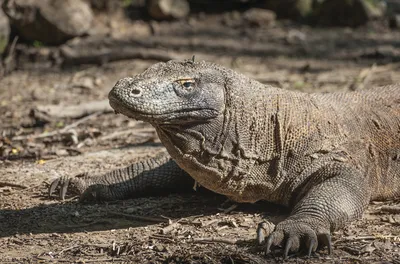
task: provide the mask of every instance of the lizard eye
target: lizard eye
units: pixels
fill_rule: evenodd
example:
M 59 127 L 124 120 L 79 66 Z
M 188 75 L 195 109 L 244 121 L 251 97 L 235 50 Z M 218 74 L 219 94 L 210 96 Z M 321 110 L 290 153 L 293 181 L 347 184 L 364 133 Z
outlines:
M 178 81 L 181 85 L 182 86 L 187 89 L 190 89 L 195 87 L 195 80 L 191 79 L 181 79 L 183 80 L 178 80 Z

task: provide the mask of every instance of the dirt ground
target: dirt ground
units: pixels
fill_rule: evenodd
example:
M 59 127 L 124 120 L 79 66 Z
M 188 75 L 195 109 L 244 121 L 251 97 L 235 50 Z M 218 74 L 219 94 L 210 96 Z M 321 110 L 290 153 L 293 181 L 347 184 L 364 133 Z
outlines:
M 264 255 L 262 247 L 256 245 L 255 234 L 257 224 L 264 218 L 276 223 L 288 214 L 285 208 L 266 203 L 244 204 L 233 209 L 224 203 L 225 197 L 201 192 L 195 192 L 158 197 L 150 197 L 105 203 L 81 204 L 72 195 L 64 202 L 47 195 L 48 185 L 54 179 L 62 175 L 73 176 L 82 172 L 97 174 L 155 155 L 163 149 L 150 125 L 109 113 L 96 113 L 76 119 L 60 118 L 45 121 L 29 113 L 39 105 L 76 105 L 87 102 L 106 99 L 109 91 L 119 78 L 135 75 L 157 61 L 133 59 L 97 65 L 85 65 L 59 70 L 32 66 L 18 70 L 0 80 L 0 263 L 13 263 L 61 262 L 70 263 L 125 263 L 282 263 L 281 249 L 277 249 L 270 255 Z M 363 89 L 400 82 L 400 32 L 390 30 L 380 24 L 358 29 L 340 28 L 312 28 L 283 21 L 269 27 L 252 28 L 229 24 L 229 14 L 220 18 L 201 14 L 186 22 L 160 22 L 152 24 L 153 38 L 168 40 L 167 44 L 158 47 L 189 59 L 195 54 L 197 60 L 213 61 L 244 73 L 260 81 L 284 88 L 309 92 L 326 92 Z M 400 214 L 391 214 L 380 209 L 385 205 L 400 205 L 400 201 L 372 202 L 362 219 L 354 222 L 344 229 L 334 234 L 334 252 L 329 256 L 324 248 L 309 258 L 294 255 L 286 262 L 301 263 L 400 263 Z M 144 25 L 132 21 L 123 23 L 128 27 L 136 28 Z M 181 39 L 185 39 L 188 45 L 179 45 Z

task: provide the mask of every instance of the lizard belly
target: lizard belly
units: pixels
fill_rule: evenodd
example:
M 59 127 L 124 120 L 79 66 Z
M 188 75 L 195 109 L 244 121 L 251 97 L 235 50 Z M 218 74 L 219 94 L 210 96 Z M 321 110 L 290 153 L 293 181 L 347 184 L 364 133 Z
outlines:
M 212 162 L 206 166 L 197 161 L 193 156 L 187 155 L 183 155 L 183 157 L 176 159 L 177 164 L 183 169 L 190 174 L 192 178 L 202 186 L 214 192 L 224 195 L 237 202 L 246 202 L 253 203 L 266 198 L 271 187 L 267 181 L 261 181 L 252 177 L 248 170 L 246 171 L 240 169 L 236 167 L 230 167 L 230 169 L 221 169 L 217 162 Z

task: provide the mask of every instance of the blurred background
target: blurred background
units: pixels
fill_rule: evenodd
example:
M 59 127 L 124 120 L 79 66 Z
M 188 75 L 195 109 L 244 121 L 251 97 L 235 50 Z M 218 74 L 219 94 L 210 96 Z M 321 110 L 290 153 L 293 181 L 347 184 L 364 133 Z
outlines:
M 90 207 L 74 203 L 61 206 L 46 197 L 47 185 L 53 178 L 62 175 L 72 176 L 85 171 L 96 174 L 151 156 L 163 149 L 151 125 L 113 114 L 107 100 L 107 94 L 118 79 L 140 73 L 153 64 L 160 61 L 191 59 L 211 61 L 233 69 L 261 82 L 286 89 L 309 92 L 353 91 L 400 82 L 400 0 L 99 0 L 0 0 L 0 260 L 21 261 L 63 257 L 66 263 L 89 257 L 70 245 L 79 241 L 79 246 L 93 255 L 103 251 L 103 259 L 119 257 L 123 260 L 145 261 L 151 256 L 158 260 L 169 258 L 177 263 L 186 256 L 189 263 L 208 254 L 215 263 L 237 261 L 236 251 L 243 259 L 247 256 L 240 247 L 222 248 L 218 245 L 204 247 L 172 242 L 174 238 L 150 241 L 149 230 L 156 233 L 160 226 L 136 228 L 134 232 L 126 231 L 133 223 L 109 217 L 104 206 Z M 393 236 L 386 239 L 373 237 L 365 242 L 358 240 L 350 245 L 335 244 L 334 260 L 340 262 L 399 261 L 398 240 Z M 194 200 L 172 197 L 161 199 L 137 200 L 109 205 L 117 211 L 171 216 L 204 213 L 205 197 Z M 216 221 L 218 232 L 235 237 L 254 239 L 254 229 L 261 217 L 255 213 L 198 218 L 202 221 Z M 359 234 L 400 235 L 398 227 L 400 219 L 369 216 L 345 229 L 337 238 Z M 202 235 L 196 226 L 190 226 L 188 234 L 195 237 Z M 316 258 L 308 263 L 321 263 L 330 259 Z M 121 249 L 117 252 L 113 239 L 120 242 Z M 60 232 L 68 232 L 69 236 L 52 236 Z M 215 207 L 215 200 L 208 200 L 211 209 Z M 211 224 L 209 230 L 211 237 L 216 233 Z M 109 219 L 98 224 L 98 219 Z M 132 235 L 136 244 L 132 246 Z
M 398 29 L 400 25 L 400 3 L 396 0 L 182 0 L 1 0 L 0 19 L 0 78 L 15 70 L 27 70 L 42 71 L 68 68 L 79 65 L 105 65 L 113 61 L 137 59 L 159 61 L 188 58 L 195 54 L 199 59 L 222 60 L 234 67 L 241 67 L 246 64 L 264 64 L 259 69 L 261 81 L 276 83 L 286 86 L 286 79 L 291 77 L 287 74 L 271 74 L 272 68 L 280 58 L 287 65 L 286 70 L 293 69 L 302 61 L 303 73 L 315 73 L 316 69 L 324 68 L 323 65 L 304 64 L 305 59 L 335 63 L 346 61 L 380 65 L 398 61 Z M 325 84 L 318 83 L 319 88 L 324 89 Z M 250 69 L 241 69 L 258 75 Z M 304 85 L 312 85 L 311 81 Z

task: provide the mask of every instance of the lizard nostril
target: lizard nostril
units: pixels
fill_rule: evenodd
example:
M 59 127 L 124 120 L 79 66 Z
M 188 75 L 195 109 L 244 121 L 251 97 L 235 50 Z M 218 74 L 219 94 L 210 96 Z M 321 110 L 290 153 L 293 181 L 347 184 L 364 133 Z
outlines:
M 137 97 L 141 96 L 142 90 L 137 88 L 133 89 L 132 89 L 130 93 L 131 96 L 133 97 Z

